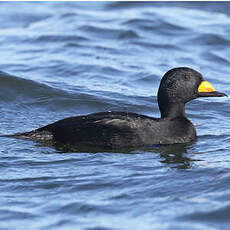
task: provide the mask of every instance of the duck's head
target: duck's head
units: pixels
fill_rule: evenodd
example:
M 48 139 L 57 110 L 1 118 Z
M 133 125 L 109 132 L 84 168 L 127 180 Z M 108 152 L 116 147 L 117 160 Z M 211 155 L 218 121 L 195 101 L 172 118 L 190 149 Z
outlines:
M 162 78 L 158 92 L 158 102 L 162 117 L 170 116 L 171 113 L 175 115 L 180 112 L 184 113 L 184 105 L 188 102 L 199 97 L 220 97 L 227 96 L 226 94 L 216 91 L 210 83 L 204 80 L 202 75 L 198 72 L 190 68 L 184 67 L 178 67 L 180 68 L 175 68 L 168 71 Z

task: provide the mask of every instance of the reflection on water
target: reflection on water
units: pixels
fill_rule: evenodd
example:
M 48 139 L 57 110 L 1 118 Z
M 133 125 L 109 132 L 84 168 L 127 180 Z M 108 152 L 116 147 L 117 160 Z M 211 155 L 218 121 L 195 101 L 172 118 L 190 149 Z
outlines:
M 172 168 L 183 169 L 187 169 L 191 167 L 192 167 L 192 163 L 195 161 L 199 161 L 198 159 L 194 159 L 192 158 L 193 154 L 193 152 L 195 149 L 195 142 L 193 143 L 182 144 L 168 145 L 157 146 L 150 148 L 144 148 L 143 151 L 147 152 L 151 152 L 155 154 L 160 154 L 162 160 L 159 161 L 162 163 L 167 164 Z
M 191 144 L 179 144 L 168 146 L 162 146 L 158 151 L 163 159 L 164 160 L 161 160 L 162 163 L 171 164 L 169 165 L 173 168 L 184 169 L 190 168 L 192 165 L 193 161 L 197 161 L 197 158 L 196 160 L 192 159 L 192 155 L 190 158 L 191 151 L 194 149 L 194 145 L 190 143 Z
M 46 146 L 55 147 L 56 151 L 59 153 L 112 153 L 110 154 L 118 153 L 135 155 L 136 154 L 142 154 L 143 152 L 155 154 L 160 154 L 162 160 L 159 161 L 162 163 L 167 164 L 172 168 L 183 169 L 187 169 L 191 167 L 192 167 L 192 163 L 195 161 L 201 161 L 198 159 L 192 159 L 193 153 L 195 149 L 195 142 L 193 143 L 182 144 L 168 145 L 155 145 L 151 147 L 145 148 L 147 147 L 141 148 L 138 149 L 140 150 L 132 149 L 109 149 L 97 147 L 86 147 L 88 146 L 78 147 L 65 145 L 54 145 L 51 143 L 46 143 L 42 142 L 44 143 L 37 143 L 36 146 L 43 147 L 41 146 Z

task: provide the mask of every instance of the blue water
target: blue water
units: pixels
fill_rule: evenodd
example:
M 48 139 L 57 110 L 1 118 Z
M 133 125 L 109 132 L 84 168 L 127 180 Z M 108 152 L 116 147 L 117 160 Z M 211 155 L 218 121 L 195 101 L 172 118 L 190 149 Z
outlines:
M 200 71 L 206 80 L 210 81 L 217 90 L 230 94 L 230 3 L 206 2 L 77 2 L 0 2 L 0 135 L 28 131 L 66 117 L 102 111 L 124 111 L 135 112 L 155 117 L 159 116 L 156 95 L 160 79 L 165 72 L 174 67 L 187 66 Z M 132 150 L 129 154 L 121 152 L 114 153 L 110 152 L 64 152 L 51 146 L 45 146 L 31 141 L 0 137 L 1 160 L 0 165 L 0 230 L 80 229 L 89 230 L 211 230 L 228 230 L 230 225 L 230 133 L 229 118 L 230 98 L 209 98 L 194 100 L 187 105 L 186 110 L 189 117 L 196 126 L 198 137 L 196 142 L 184 145 L 174 145 Z

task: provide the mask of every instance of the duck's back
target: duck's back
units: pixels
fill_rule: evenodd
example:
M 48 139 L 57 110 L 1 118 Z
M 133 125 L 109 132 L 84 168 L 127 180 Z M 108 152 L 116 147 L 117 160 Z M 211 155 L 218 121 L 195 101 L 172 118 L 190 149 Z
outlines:
M 103 112 L 82 116 L 72 117 L 61 120 L 54 123 L 24 134 L 27 138 L 39 140 L 52 140 L 58 143 L 79 146 L 84 146 L 116 148 L 121 148 L 143 146 L 158 144 L 185 143 L 195 139 L 196 135 L 195 130 L 191 122 L 183 118 L 172 120 L 162 119 L 158 119 L 134 113 L 116 112 Z
M 94 146 L 114 148 L 126 147 L 139 146 L 144 145 L 145 140 L 144 139 L 146 129 L 149 123 L 150 123 L 154 120 L 157 124 L 158 119 L 153 119 L 143 115 L 139 115 L 134 113 L 116 112 L 101 112 L 83 116 L 72 117 L 61 120 L 49 125 L 41 128 L 36 131 L 48 131 L 52 133 L 55 141 L 73 145 L 88 146 Z

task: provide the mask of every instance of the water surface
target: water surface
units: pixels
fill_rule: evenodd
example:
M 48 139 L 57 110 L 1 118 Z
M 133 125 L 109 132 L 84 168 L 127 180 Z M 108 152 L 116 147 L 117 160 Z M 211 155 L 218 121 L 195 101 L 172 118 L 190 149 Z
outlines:
M 66 117 L 102 111 L 124 111 L 135 112 L 151 116 L 159 116 L 156 95 L 160 79 L 165 72 L 173 67 L 186 66 L 196 69 L 219 90 L 230 95 L 229 65 L 230 55 L 230 3 L 170 2 L 47 2 L 0 2 L 0 9 L 0 101 L 1 108 L 0 124 L 0 134 L 7 134 L 27 131 Z M 121 152 L 96 151 L 96 154 L 85 151 L 79 152 L 67 152 L 30 141 L 0 137 L 1 162 L 0 209 L 1 229 L 8 230 L 44 229 L 125 230 L 135 229 L 178 230 L 206 230 L 229 229 L 230 219 L 230 157 L 229 98 L 209 98 L 194 100 L 187 105 L 187 114 L 197 128 L 198 138 L 196 142 L 184 145 L 174 145 L 132 150 L 131 152 Z

